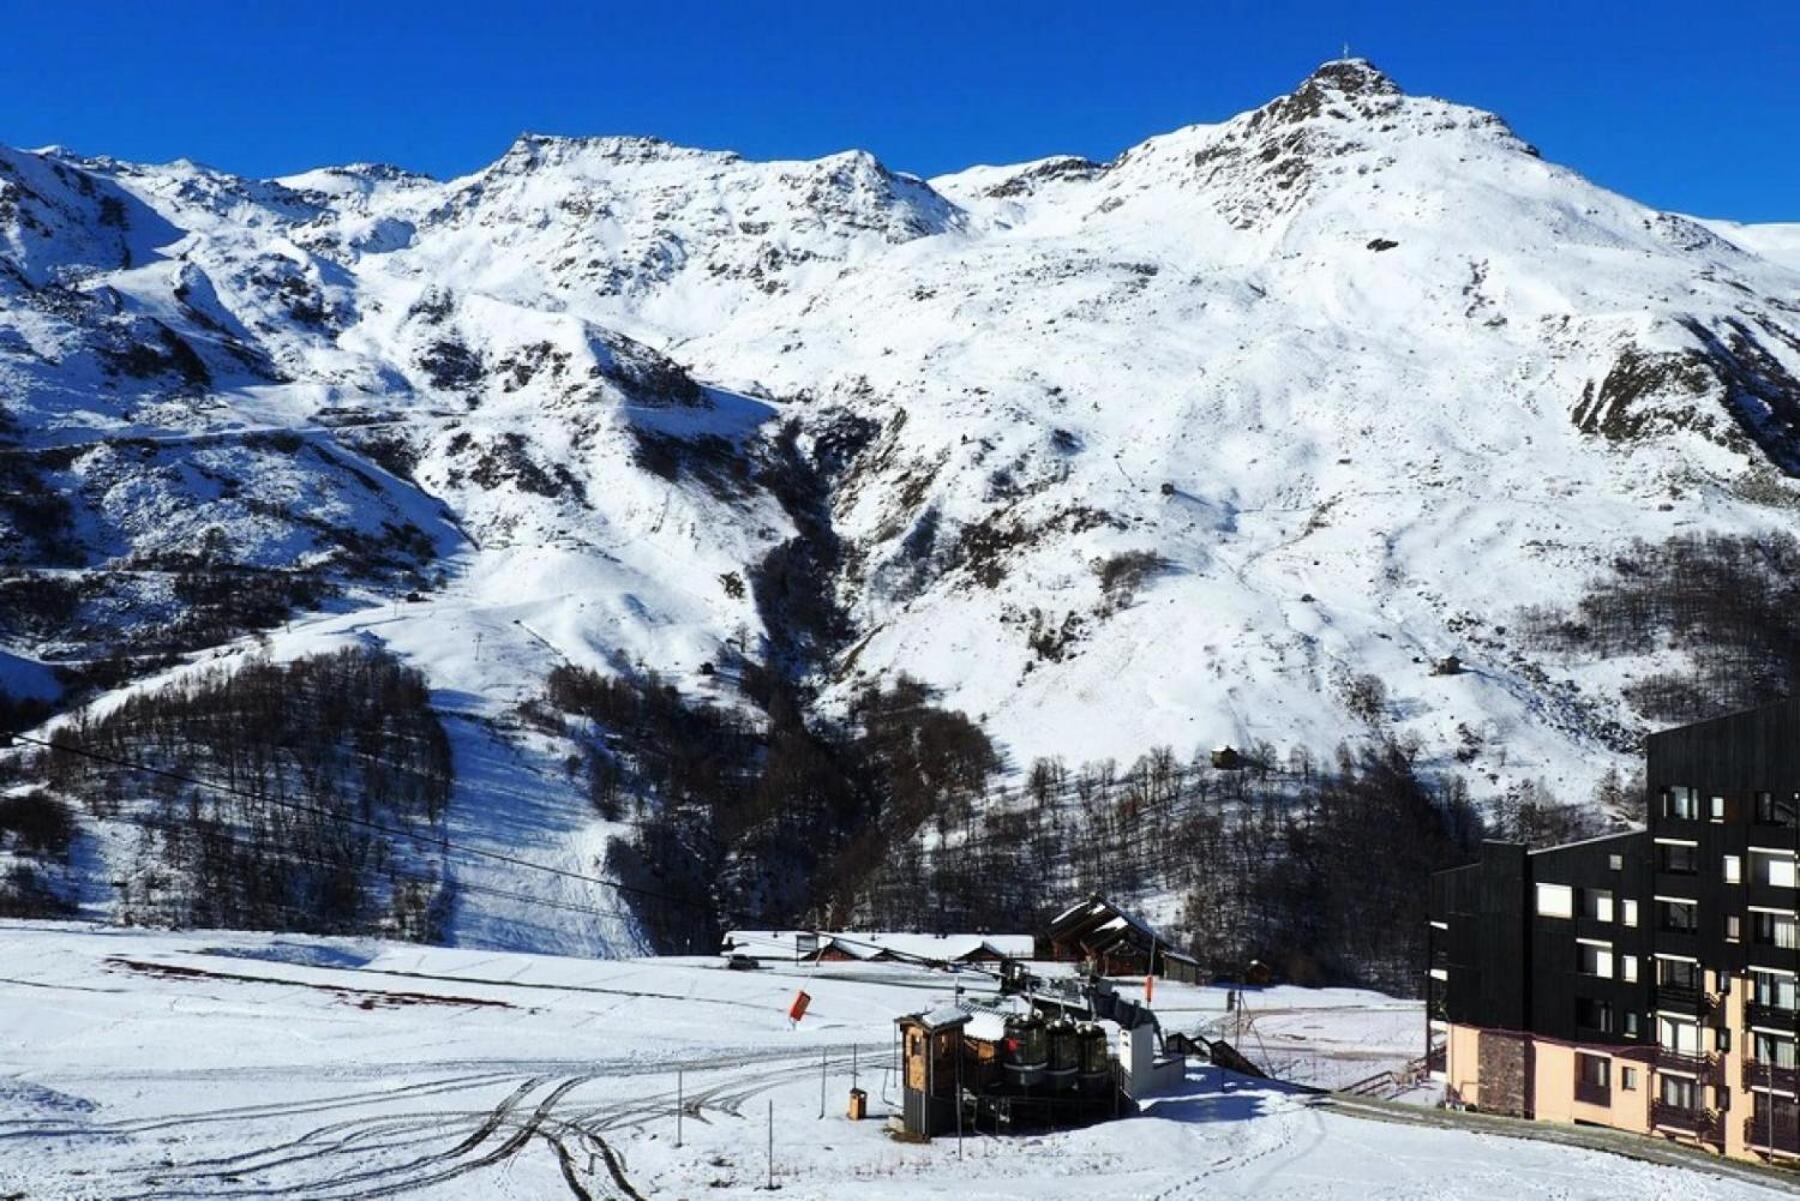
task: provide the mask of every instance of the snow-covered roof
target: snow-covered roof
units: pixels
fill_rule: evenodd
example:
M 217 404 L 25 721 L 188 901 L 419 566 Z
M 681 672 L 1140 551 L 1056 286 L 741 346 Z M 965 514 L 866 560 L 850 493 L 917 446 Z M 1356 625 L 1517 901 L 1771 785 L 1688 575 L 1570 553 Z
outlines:
M 1177 944 L 1141 918 L 1128 912 L 1104 897 L 1096 896 L 1066 910 L 1050 924 L 1050 936 L 1055 939 L 1070 939 L 1092 949 L 1101 949 L 1125 942 L 1141 945 L 1147 951 L 1153 946 L 1159 955 L 1190 962 L 1195 960 L 1179 950 Z
M 874 931 L 818 932 L 803 930 L 731 930 L 724 936 L 724 951 L 769 959 L 792 959 L 833 948 L 855 959 L 873 959 L 885 953 L 904 958 L 955 962 L 987 954 L 1016 958 L 1031 958 L 1036 942 L 1030 934 L 1000 934 L 968 933 L 944 934 Z

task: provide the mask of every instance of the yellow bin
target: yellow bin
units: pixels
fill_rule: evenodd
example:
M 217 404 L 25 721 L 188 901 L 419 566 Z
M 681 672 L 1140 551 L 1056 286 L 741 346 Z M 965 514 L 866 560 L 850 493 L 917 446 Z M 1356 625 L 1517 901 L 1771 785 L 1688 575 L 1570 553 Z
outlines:
M 866 1117 L 867 1107 L 867 1095 L 865 1091 L 859 1088 L 851 1089 L 849 1095 L 848 1116 L 851 1121 L 861 1121 Z

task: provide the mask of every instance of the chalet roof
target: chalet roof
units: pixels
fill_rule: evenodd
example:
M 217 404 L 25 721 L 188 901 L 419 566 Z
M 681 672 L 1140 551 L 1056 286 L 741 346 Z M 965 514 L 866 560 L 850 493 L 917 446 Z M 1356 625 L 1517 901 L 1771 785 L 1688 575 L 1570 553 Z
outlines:
M 801 952 L 801 944 L 812 939 L 815 932 L 799 930 L 731 930 L 724 936 L 723 951 L 768 959 L 790 959 L 833 948 L 852 958 L 867 961 L 889 958 L 933 960 L 948 962 L 966 961 L 985 952 L 1009 958 L 1030 959 L 1035 951 L 1035 939 L 1030 935 L 965 933 L 961 934 L 930 934 L 875 931 L 817 932 L 815 946 Z
M 1198 963 L 1194 958 L 1177 950 L 1171 940 L 1142 919 L 1126 911 L 1109 900 L 1097 894 L 1066 910 L 1050 923 L 1049 934 L 1054 941 L 1075 943 L 1090 953 L 1105 953 L 1122 946 L 1148 954 L 1154 948 L 1156 953 L 1169 959 L 1189 963 Z

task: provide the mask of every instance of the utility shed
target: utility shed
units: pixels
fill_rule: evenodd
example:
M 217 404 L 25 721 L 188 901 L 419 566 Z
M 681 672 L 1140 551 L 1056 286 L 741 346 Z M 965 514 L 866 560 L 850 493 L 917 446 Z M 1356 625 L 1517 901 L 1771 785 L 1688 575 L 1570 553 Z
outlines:
M 958 1006 L 945 1006 L 920 1015 L 908 1015 L 898 1019 L 902 1053 L 902 1120 L 906 1133 L 926 1139 L 955 1128 L 960 1103 L 963 1030 L 972 1018 L 968 1011 Z
M 1091 960 L 1102 975 L 1151 975 L 1186 983 L 1200 983 L 1201 972 L 1198 960 L 1173 948 L 1169 940 L 1136 915 L 1131 914 L 1098 894 L 1064 911 L 1052 921 L 1046 935 L 1052 959 L 1067 961 Z

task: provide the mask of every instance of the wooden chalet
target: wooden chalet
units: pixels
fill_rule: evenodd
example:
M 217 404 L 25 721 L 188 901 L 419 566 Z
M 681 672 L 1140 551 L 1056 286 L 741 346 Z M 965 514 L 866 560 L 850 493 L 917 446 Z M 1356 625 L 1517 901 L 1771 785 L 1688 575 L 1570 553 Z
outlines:
M 1150 975 L 1185 983 L 1200 983 L 1202 974 L 1198 960 L 1180 951 L 1146 922 L 1098 894 L 1064 911 L 1052 921 L 1046 935 L 1050 958 L 1062 961 L 1091 961 L 1102 976 Z

